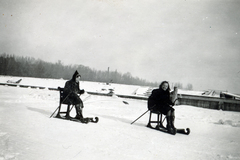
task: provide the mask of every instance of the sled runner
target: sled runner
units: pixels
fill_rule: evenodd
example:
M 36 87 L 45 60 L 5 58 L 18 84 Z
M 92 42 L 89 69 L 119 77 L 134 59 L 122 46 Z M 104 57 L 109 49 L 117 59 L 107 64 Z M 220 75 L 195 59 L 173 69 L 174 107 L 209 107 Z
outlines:
M 87 123 L 91 122 L 96 123 L 100 120 L 99 119 L 98 117 L 93 118 L 87 117 L 85 118 L 81 119 L 83 120 L 74 118 L 70 119 L 70 120 L 83 123 Z
M 154 111 L 150 110 L 149 122 L 148 123 L 147 127 L 152 128 L 150 129 L 155 129 L 159 131 L 161 131 L 172 134 L 172 135 L 176 135 L 174 134 L 179 133 L 188 135 L 190 134 L 190 130 L 189 128 L 183 129 L 177 129 L 176 127 L 176 130 L 169 131 L 163 124 L 163 123 L 165 119 L 166 118 L 162 119 L 163 118 L 163 114 L 157 111 Z M 157 114 L 157 120 L 155 121 L 152 120 L 152 114 Z M 158 124 L 154 127 L 150 124 L 154 124 L 152 123 Z
M 68 118 L 59 116 L 55 116 L 55 118 L 63 119 L 64 120 L 68 120 L 76 122 L 85 123 L 86 124 L 90 122 L 95 123 L 97 123 L 99 120 L 99 118 L 97 117 L 94 118 L 88 117 L 81 119 L 79 119 L 71 117 Z
M 169 133 L 173 135 L 175 135 L 177 133 L 186 134 L 184 135 L 189 135 L 190 133 L 190 129 L 189 128 L 183 129 L 175 129 L 177 130 L 173 132 L 169 132 L 166 127 L 162 127 L 156 126 L 155 128 L 148 124 L 147 127 L 151 128 L 152 129 L 153 129 L 167 133 Z
M 57 118 L 58 118 L 66 120 L 74 121 L 76 122 L 87 123 L 91 122 L 96 123 L 100 120 L 99 119 L 98 117 L 94 117 L 93 119 L 93 117 L 77 118 L 70 117 L 70 113 L 72 109 L 74 106 L 68 97 L 68 95 L 65 97 L 64 98 L 63 92 L 63 88 L 59 87 L 58 88 L 60 95 L 60 99 L 58 108 L 56 109 L 50 117 L 51 118 L 54 114 L 57 110 L 58 111 L 56 116 L 54 117 Z M 67 105 L 67 110 L 65 111 L 61 111 L 62 105 Z M 65 114 L 65 116 L 62 116 L 60 115 Z

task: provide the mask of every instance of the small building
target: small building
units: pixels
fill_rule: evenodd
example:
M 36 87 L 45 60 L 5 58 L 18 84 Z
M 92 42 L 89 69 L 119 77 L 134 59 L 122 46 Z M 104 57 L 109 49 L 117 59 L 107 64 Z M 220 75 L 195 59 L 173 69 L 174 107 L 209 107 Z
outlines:
M 240 95 L 230 93 L 226 92 L 221 92 L 220 94 L 220 98 L 233 99 L 240 100 Z

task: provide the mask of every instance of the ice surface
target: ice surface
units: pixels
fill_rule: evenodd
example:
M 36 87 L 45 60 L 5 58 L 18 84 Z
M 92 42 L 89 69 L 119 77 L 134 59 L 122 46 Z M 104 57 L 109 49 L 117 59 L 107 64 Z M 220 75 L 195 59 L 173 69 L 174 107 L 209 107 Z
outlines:
M 146 127 L 149 115 L 147 114 L 131 125 L 130 123 L 147 110 L 147 102 L 143 100 L 124 99 L 116 96 L 110 97 L 89 95 L 87 93 L 81 96 L 85 106 L 83 111 L 84 115 L 89 117 L 96 116 L 100 119 L 98 123 L 82 124 L 75 122 L 62 120 L 49 117 L 58 106 L 59 100 L 59 95 L 58 91 L 52 91 L 45 89 L 36 89 L 5 86 L 0 86 L 0 160 L 29 160 L 33 159 L 38 160 L 77 160 L 81 159 L 92 160 L 98 159 L 109 160 L 155 160 L 164 159 L 168 160 L 185 159 L 193 160 L 233 159 L 231 160 L 240 159 L 240 113 L 227 111 L 205 109 L 186 105 L 175 106 L 176 114 L 176 127 L 183 128 L 188 126 L 191 130 L 191 134 L 187 136 L 179 134 L 172 135 L 150 129 Z M 60 85 L 64 85 L 65 80 L 47 80 L 30 78 L 27 82 L 23 79 L 21 83 L 30 83 L 53 87 Z M 91 83 L 84 82 L 81 86 L 86 90 L 100 90 L 104 84 L 91 82 Z M 117 91 L 121 94 L 126 93 L 133 93 L 137 88 L 133 86 Z M 75 116 L 74 108 L 70 115 Z M 114 88 L 122 88 L 115 85 L 110 86 Z M 127 105 L 123 101 L 129 102 Z

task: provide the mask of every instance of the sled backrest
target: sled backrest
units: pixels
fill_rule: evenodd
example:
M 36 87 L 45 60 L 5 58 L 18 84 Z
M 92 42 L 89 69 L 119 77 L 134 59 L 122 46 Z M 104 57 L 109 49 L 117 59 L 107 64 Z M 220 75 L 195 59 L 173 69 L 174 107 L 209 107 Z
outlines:
M 68 97 L 64 95 L 64 88 L 58 87 L 58 88 L 60 95 L 60 104 L 67 104 L 71 105 L 72 104 Z

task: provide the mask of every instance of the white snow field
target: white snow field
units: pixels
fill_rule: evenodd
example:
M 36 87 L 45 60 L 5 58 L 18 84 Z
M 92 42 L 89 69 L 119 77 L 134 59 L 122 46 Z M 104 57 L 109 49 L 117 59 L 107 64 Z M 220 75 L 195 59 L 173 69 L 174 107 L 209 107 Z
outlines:
M 53 118 L 49 118 L 59 104 L 59 92 L 46 89 L 38 89 L 4 86 L 3 84 L 0 89 L 0 160 L 93 160 L 97 159 L 106 160 L 174 160 L 182 159 L 187 160 L 223 160 L 228 159 L 233 160 L 240 159 L 240 113 L 227 111 L 205 109 L 196 107 L 183 105 L 175 106 L 176 112 L 176 120 L 175 125 L 179 128 L 189 127 L 191 131 L 190 135 L 186 135 L 180 134 L 172 135 L 151 129 L 146 127 L 150 113 L 148 113 L 131 125 L 132 122 L 147 110 L 147 102 L 143 100 L 125 99 L 114 96 L 111 97 L 91 95 L 87 93 L 81 96 L 85 106 L 83 112 L 85 117 L 99 116 L 99 122 L 86 124 Z M 38 87 L 42 85 L 56 87 L 55 85 L 64 85 L 63 81 L 56 83 L 59 80 L 48 80 L 33 78 L 29 78 L 29 83 L 39 83 Z M 101 88 L 97 83 L 84 83 L 81 88 L 87 91 Z M 123 94 L 137 89 L 136 87 L 130 86 L 124 88 Z M 75 109 L 73 109 L 70 115 L 75 116 Z M 4 77 L 0 77 L 0 82 L 5 81 Z M 127 105 L 123 101 L 129 102 Z

